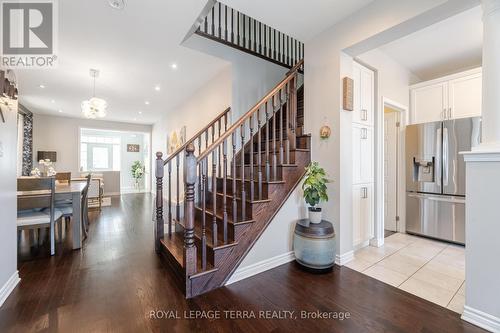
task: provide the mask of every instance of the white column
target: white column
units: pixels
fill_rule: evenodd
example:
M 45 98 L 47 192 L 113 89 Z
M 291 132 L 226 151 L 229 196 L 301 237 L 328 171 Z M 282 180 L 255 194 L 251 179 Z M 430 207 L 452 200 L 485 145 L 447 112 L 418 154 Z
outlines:
M 500 254 L 500 209 L 497 202 L 500 197 L 500 95 L 499 91 L 500 83 L 500 0 L 482 0 L 484 32 L 483 47 L 483 103 L 482 107 L 483 123 L 483 143 L 470 152 L 464 154 L 466 165 L 466 286 L 465 306 L 462 319 L 493 332 L 500 332 L 500 288 L 498 284 L 500 273 L 500 266 L 497 261 Z
M 483 53 L 482 57 L 483 61 L 483 85 L 482 108 L 483 130 L 483 144 L 477 149 L 482 150 L 500 150 L 500 95 L 499 91 L 500 87 L 500 0 L 482 0 L 483 16 Z

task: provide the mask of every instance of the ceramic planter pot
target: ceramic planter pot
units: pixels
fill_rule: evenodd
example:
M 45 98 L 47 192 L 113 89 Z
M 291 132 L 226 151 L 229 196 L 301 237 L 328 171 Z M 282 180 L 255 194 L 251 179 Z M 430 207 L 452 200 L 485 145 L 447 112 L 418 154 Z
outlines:
M 295 257 L 298 263 L 308 268 L 320 270 L 330 268 L 334 265 L 335 255 L 335 234 L 333 226 L 330 222 L 324 221 L 318 224 L 314 224 L 308 219 L 303 219 L 296 223 L 294 234 L 294 245 L 293 243 Z
M 317 224 L 321 223 L 322 217 L 322 212 L 321 208 L 315 207 L 310 207 L 308 208 L 309 212 L 309 219 L 311 223 Z

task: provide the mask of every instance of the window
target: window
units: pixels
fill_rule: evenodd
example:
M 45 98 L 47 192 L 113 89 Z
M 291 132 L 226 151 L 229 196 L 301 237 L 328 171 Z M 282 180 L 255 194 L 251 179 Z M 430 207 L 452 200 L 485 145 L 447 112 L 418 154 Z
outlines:
M 81 171 L 120 171 L 120 147 L 121 141 L 120 137 L 105 136 L 85 134 L 84 136 L 82 129 L 80 152 L 80 167 Z M 105 133 L 109 135 L 109 132 Z

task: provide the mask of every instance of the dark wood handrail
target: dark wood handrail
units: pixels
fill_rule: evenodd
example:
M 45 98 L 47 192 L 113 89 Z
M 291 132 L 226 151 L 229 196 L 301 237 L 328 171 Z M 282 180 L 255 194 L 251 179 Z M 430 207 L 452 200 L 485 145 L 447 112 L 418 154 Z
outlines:
M 288 72 L 286 77 L 274 88 L 266 95 L 253 107 L 246 113 L 235 122 L 216 140 L 202 153 L 197 157 L 198 163 L 206 158 L 219 146 L 230 136 L 243 124 L 265 103 L 274 95 L 278 92 L 289 82 L 294 78 L 296 73 L 300 67 L 304 64 L 304 59 L 302 59 Z
M 203 128 L 200 130 L 180 147 L 167 158 L 165 159 L 164 164 L 165 165 L 169 163 L 172 159 L 185 150 L 187 146 L 193 142 L 206 131 L 217 122 L 221 119 L 228 113 L 230 112 L 231 108 L 232 107 L 228 107 L 221 113 Z

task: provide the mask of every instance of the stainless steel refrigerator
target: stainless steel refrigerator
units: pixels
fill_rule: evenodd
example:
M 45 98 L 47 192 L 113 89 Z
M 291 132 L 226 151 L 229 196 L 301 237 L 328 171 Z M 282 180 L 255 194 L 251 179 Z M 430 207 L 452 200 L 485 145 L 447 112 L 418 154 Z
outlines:
M 481 121 L 480 117 L 475 117 L 412 125 L 406 127 L 406 201 L 406 232 L 463 244 L 465 243 L 465 162 L 460 152 L 467 151 L 480 143 L 481 133 Z

